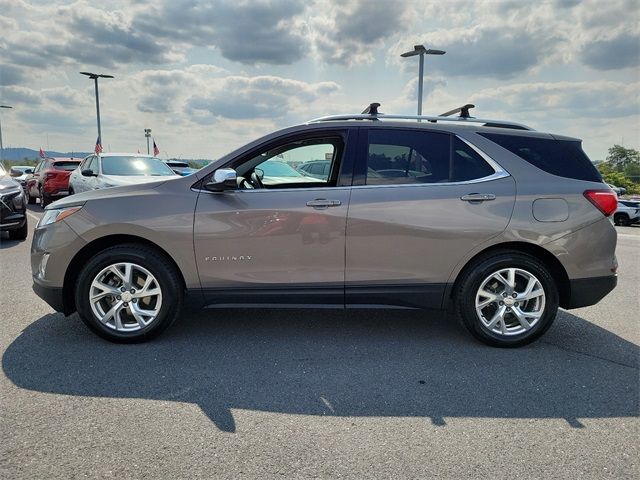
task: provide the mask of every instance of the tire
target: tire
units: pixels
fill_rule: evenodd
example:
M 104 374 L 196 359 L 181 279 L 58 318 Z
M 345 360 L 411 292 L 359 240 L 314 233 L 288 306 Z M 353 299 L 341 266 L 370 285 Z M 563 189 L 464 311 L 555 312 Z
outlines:
M 36 203 L 36 197 L 31 196 L 29 187 L 28 186 L 25 190 L 27 202 L 28 204 L 32 205 Z
M 628 226 L 629 224 L 629 218 L 626 214 L 622 213 L 614 215 L 614 224 L 618 226 Z
M 51 202 L 50 198 L 44 192 L 43 188 L 41 186 L 39 190 L 40 200 L 40 204 L 43 209 Z
M 27 238 L 28 234 L 28 222 L 26 219 L 24 224 L 21 228 L 9 231 L 9 238 L 13 240 L 24 240 Z
M 74 188 L 69 187 L 68 192 L 68 194 L 69 196 L 74 194 L 75 193 L 73 189 Z
M 81 270 L 75 286 L 75 300 L 78 313 L 83 322 L 96 334 L 107 340 L 118 343 L 137 343 L 147 341 L 159 335 L 174 322 L 181 312 L 184 293 L 180 275 L 170 261 L 162 254 L 150 248 L 135 244 L 125 244 L 106 249 L 92 257 Z M 146 290 L 152 294 L 143 298 L 141 291 L 150 274 L 153 279 Z M 127 271 L 124 264 L 131 264 L 132 282 L 124 282 Z M 94 302 L 90 302 L 90 294 L 105 297 Z M 100 280 L 106 288 L 93 286 L 94 280 Z M 118 265 L 119 276 L 109 269 L 112 265 Z M 159 296 L 153 293 L 157 288 L 160 292 Z M 141 314 L 155 311 L 154 315 Z M 100 321 L 100 314 L 107 320 Z M 136 292 L 134 298 L 130 298 L 132 292 Z M 134 316 L 134 311 L 139 312 L 138 317 Z M 142 317 L 142 322 L 137 318 Z
M 501 251 L 479 259 L 465 269 L 455 289 L 454 302 L 456 312 L 469 332 L 477 339 L 488 345 L 496 347 L 519 347 L 537 340 L 552 324 L 557 314 L 559 299 L 557 286 L 546 265 L 533 256 L 516 251 Z M 532 292 L 523 299 L 531 280 Z M 504 281 L 498 281 L 496 274 L 501 274 Z M 517 319 L 516 312 L 524 319 Z M 516 288 L 510 287 L 507 283 L 512 283 Z M 513 270 L 513 282 L 510 277 Z

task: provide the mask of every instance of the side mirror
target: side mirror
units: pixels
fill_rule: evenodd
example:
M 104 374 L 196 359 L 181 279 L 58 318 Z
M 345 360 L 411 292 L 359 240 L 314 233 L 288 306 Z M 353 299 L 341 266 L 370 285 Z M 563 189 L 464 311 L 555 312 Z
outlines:
M 213 176 L 213 180 L 205 184 L 204 187 L 208 190 L 214 192 L 222 192 L 226 190 L 237 189 L 237 174 L 235 170 L 230 168 L 223 168 L 215 171 Z
M 94 174 L 93 170 L 89 169 L 85 169 L 81 171 L 81 175 L 87 177 L 97 176 L 97 174 Z

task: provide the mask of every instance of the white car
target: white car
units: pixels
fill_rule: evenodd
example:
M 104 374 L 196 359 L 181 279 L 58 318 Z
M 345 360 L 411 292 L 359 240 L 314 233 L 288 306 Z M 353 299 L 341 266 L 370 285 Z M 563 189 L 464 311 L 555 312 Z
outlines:
M 11 177 L 16 181 L 25 189 L 26 184 L 26 180 L 29 175 L 33 173 L 35 166 L 12 166 L 10 172 Z
M 614 215 L 614 221 L 615 225 L 627 226 L 635 224 L 640 222 L 640 202 L 636 201 L 622 200 L 618 199 L 618 207 Z
M 164 161 L 149 155 L 122 153 L 104 153 L 99 155 L 90 155 L 83 160 L 78 168 L 73 171 L 70 177 L 69 188 L 69 194 L 78 193 L 97 189 L 154 182 L 163 179 L 180 178 Z

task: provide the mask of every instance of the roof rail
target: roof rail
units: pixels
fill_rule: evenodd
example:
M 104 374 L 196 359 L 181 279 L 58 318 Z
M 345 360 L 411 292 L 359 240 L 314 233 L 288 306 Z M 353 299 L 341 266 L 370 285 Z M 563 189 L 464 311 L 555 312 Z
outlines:
M 485 119 L 476 118 L 469 116 L 469 109 L 474 107 L 474 105 L 469 104 L 438 116 L 412 115 L 400 115 L 386 114 L 378 112 L 379 103 L 373 103 L 360 114 L 350 114 L 325 116 L 310 120 L 306 123 L 313 123 L 333 121 L 354 120 L 369 120 L 373 121 L 382 120 L 424 120 L 432 123 L 443 122 L 466 123 L 479 123 L 485 126 L 523 130 L 534 130 L 530 127 L 519 123 L 508 121 Z M 453 117 L 449 116 L 460 111 L 461 115 Z

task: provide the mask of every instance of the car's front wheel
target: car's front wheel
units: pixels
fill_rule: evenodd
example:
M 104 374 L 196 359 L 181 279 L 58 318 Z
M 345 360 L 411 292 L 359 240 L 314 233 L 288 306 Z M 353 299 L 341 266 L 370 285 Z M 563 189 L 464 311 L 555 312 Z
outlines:
M 183 297 L 183 288 L 179 274 L 173 265 L 165 256 L 151 248 L 134 244 L 127 244 L 106 249 L 91 258 L 81 271 L 76 284 L 75 299 L 78 312 L 84 323 L 99 336 L 111 341 L 121 343 L 130 343 L 146 341 L 157 336 L 173 323 L 180 313 Z
M 619 213 L 614 215 L 614 224 L 618 226 L 628 226 L 629 224 L 629 216 L 623 213 Z
M 539 338 L 551 325 L 557 314 L 559 299 L 557 287 L 553 278 L 546 265 L 534 257 L 520 252 L 510 251 L 503 251 L 475 262 L 464 273 L 455 291 L 455 303 L 457 311 L 464 324 L 473 336 L 491 346 L 504 347 L 515 347 L 525 345 Z

